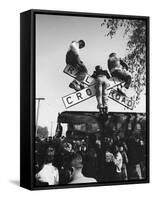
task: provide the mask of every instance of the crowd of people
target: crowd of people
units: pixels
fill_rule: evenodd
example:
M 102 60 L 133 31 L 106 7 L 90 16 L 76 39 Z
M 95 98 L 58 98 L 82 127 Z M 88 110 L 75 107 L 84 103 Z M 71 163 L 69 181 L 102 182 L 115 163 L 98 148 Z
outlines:
M 146 142 L 143 134 L 139 134 L 131 131 L 127 137 L 121 138 L 119 134 L 109 135 L 104 134 L 96 135 L 92 134 L 81 137 L 75 138 L 63 136 L 57 137 L 49 137 L 43 140 L 36 138 L 35 149 L 35 172 L 36 184 L 37 186 L 58 185 L 72 184 L 83 183 L 94 183 L 92 182 L 104 183 L 116 181 L 141 180 L 146 178 Z M 142 131 L 142 125 L 140 131 Z

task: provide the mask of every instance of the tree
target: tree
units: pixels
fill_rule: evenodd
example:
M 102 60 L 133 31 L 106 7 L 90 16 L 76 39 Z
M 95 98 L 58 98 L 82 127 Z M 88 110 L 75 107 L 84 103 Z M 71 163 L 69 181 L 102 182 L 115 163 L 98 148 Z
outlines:
M 146 20 L 132 19 L 115 19 L 108 18 L 104 19 L 101 25 L 103 29 L 105 27 L 107 30 L 106 36 L 112 38 L 116 33 L 119 29 L 123 29 L 124 35 L 123 33 L 123 37 L 127 36 L 127 55 L 124 59 L 129 66 L 129 71 L 131 72 L 132 76 L 132 80 L 131 87 L 135 89 L 136 93 L 136 97 L 133 97 L 136 102 L 138 103 L 139 101 L 141 92 L 143 91 L 146 85 Z
M 41 139 L 44 139 L 48 137 L 48 129 L 49 128 L 45 127 L 38 126 L 37 132 L 37 136 Z

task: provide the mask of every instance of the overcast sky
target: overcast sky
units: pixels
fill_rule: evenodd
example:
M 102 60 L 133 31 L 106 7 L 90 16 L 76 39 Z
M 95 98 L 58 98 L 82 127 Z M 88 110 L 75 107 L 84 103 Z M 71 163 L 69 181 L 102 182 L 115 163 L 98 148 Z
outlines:
M 77 17 L 65 16 L 49 15 L 37 14 L 36 17 L 36 97 L 43 97 L 47 100 L 42 101 L 40 107 L 38 124 L 42 126 L 47 126 L 50 131 L 51 127 L 51 122 L 53 122 L 53 130 L 55 130 L 56 122 L 57 117 L 58 113 L 66 110 L 62 101 L 61 97 L 73 92 L 73 90 L 68 87 L 69 83 L 74 79 L 63 73 L 63 70 L 66 65 L 65 62 L 65 56 L 71 41 L 83 39 L 86 44 L 85 48 L 81 50 L 81 58 L 84 62 L 87 67 L 90 75 L 93 71 L 95 66 L 100 64 L 104 67 L 108 66 L 107 65 L 107 61 L 108 55 L 112 52 L 117 52 L 120 57 L 124 57 L 126 54 L 126 38 L 123 38 L 123 30 L 121 29 L 119 30 L 113 39 L 105 37 L 106 30 L 101 27 L 102 18 Z M 97 111 L 97 105 L 96 98 L 94 97 L 90 99 L 72 107 L 67 110 L 88 111 Z M 109 100 L 109 111 L 119 112 L 120 111 L 128 111 L 127 109 L 112 100 Z M 145 99 L 146 98 L 142 97 L 141 102 L 134 111 L 137 112 L 145 112 Z

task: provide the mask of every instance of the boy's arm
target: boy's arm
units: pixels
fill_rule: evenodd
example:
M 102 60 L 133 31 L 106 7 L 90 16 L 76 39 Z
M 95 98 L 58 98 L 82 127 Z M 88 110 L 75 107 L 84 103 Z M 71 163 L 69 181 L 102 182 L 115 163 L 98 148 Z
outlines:
M 109 79 L 111 77 L 109 72 L 106 70 L 106 77 Z
M 97 74 L 95 70 L 92 75 L 91 76 L 91 77 L 96 78 L 97 76 Z
M 120 59 L 120 63 L 122 66 L 122 67 L 126 68 L 127 71 L 129 67 L 128 66 L 122 59 Z

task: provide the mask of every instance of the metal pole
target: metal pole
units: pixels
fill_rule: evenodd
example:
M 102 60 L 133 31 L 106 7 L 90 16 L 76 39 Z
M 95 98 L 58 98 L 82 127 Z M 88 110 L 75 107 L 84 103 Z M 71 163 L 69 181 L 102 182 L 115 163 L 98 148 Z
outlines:
M 52 136 L 52 131 L 53 125 L 53 121 L 51 121 L 51 138 Z
M 38 123 L 39 116 L 40 102 L 41 100 L 45 100 L 45 98 L 36 98 L 36 100 L 38 100 L 37 112 L 36 117 L 36 137 L 37 137 Z

